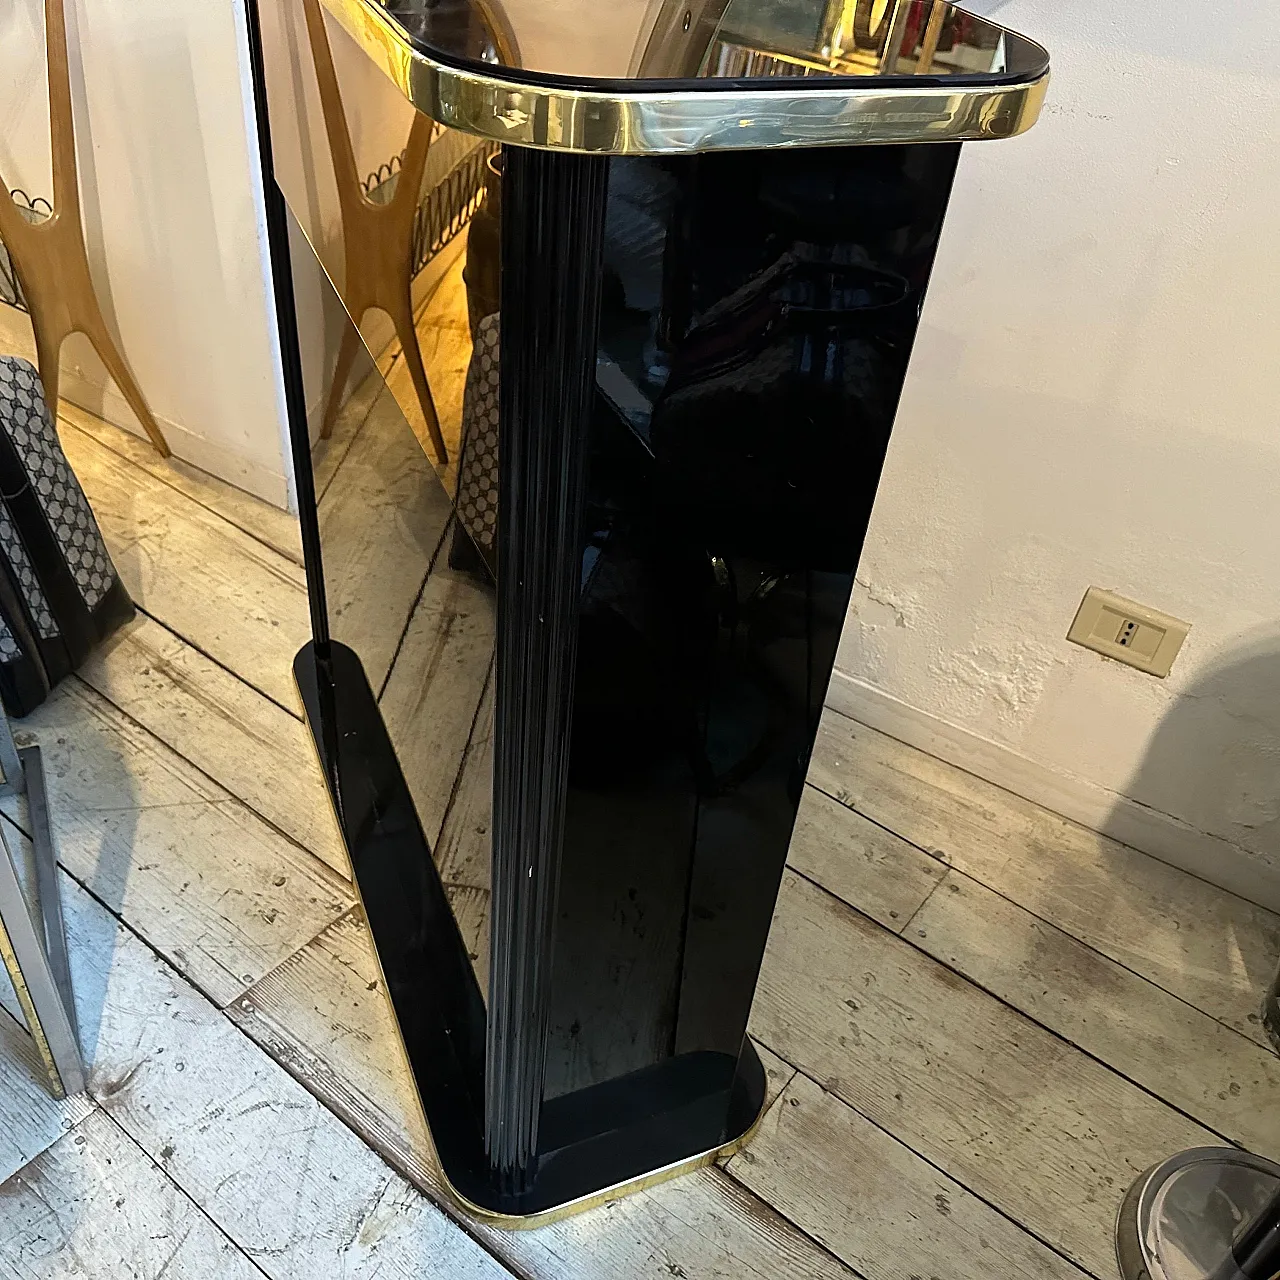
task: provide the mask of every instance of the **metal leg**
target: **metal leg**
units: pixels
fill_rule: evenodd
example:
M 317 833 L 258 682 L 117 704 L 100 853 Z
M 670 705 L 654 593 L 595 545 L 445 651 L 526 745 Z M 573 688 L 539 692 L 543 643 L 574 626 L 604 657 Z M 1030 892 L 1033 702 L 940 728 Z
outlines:
M 45 1066 L 56 1097 L 82 1092 L 86 1084 L 75 1029 L 41 936 L 44 931 L 32 918 L 19 882 L 8 841 L 0 827 L 3 854 L 0 858 L 0 953 L 24 1013 L 30 1031 Z
M 7 718 L 0 713 L 0 766 L 4 773 L 3 794 L 27 792 L 38 905 L 35 915 L 30 911 L 18 877 L 9 843 L 0 825 L 0 953 L 56 1097 L 82 1092 L 85 1084 L 72 991 L 67 948 L 42 762 L 38 746 L 17 749 Z
M 46 955 L 76 1043 L 79 1039 L 74 1003 L 64 922 L 42 760 L 39 746 L 21 748 L 19 754 L 25 777 L 39 901 Z
M 1271 1280 L 1280 1266 L 1280 1165 L 1237 1149 L 1204 1147 L 1181 1152 L 1143 1174 L 1126 1194 L 1117 1219 L 1117 1254 L 1122 1280 Z

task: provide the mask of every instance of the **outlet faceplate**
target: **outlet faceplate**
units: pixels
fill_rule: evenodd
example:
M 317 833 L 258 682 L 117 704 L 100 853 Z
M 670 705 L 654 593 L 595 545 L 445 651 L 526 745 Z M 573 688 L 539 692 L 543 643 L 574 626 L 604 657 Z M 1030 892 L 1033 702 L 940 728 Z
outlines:
M 1068 640 L 1148 673 L 1162 678 L 1166 676 L 1190 629 L 1190 624 L 1099 588 L 1089 587 L 1067 636 Z

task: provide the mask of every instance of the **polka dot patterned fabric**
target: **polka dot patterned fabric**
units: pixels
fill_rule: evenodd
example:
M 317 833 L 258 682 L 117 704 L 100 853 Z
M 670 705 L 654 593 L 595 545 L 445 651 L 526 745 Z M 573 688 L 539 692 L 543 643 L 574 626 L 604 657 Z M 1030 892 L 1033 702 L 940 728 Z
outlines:
M 115 579 L 114 569 L 90 506 L 62 452 L 36 369 L 25 360 L 0 356 L 0 428 L 6 433 L 35 491 L 50 528 L 89 609 L 94 609 L 107 593 Z M 59 628 L 7 502 L 0 503 L 0 553 L 5 556 L 21 590 L 36 633 L 45 640 L 58 637 Z M 0 662 L 14 661 L 22 654 L 9 625 L 0 618 Z
M 6 507 L 0 505 L 0 552 L 6 557 L 17 579 L 38 634 L 45 639 L 57 638 L 58 626 L 51 613 L 41 585 L 18 533 L 11 520 Z
M 115 578 L 114 569 L 91 509 L 61 449 L 37 372 L 28 362 L 14 358 L 0 358 L 0 421 L 28 475 L 54 535 L 88 607 L 93 610 L 109 590 Z M 8 554 L 10 545 L 0 527 L 0 546 Z M 11 560 L 22 579 L 17 560 L 11 555 Z M 30 594 L 27 598 L 35 611 L 35 601 Z
M 477 326 L 475 341 L 464 392 L 463 434 L 455 505 L 459 519 L 473 540 L 486 555 L 492 555 L 496 538 L 498 486 L 499 379 L 499 316 L 495 314 L 482 319 Z

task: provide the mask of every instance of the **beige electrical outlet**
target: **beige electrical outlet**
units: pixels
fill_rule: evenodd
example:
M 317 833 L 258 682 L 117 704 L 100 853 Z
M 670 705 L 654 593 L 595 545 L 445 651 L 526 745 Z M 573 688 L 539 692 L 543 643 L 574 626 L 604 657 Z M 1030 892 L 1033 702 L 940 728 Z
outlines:
M 1067 637 L 1071 641 L 1148 673 L 1162 678 L 1166 676 L 1190 629 L 1190 624 L 1102 589 L 1092 587 L 1087 590 Z

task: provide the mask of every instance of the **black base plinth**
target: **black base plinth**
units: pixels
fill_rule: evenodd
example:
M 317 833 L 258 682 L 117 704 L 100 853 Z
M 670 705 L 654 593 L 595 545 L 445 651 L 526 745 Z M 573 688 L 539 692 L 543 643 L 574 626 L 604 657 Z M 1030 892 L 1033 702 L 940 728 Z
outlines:
M 458 1202 L 467 1210 L 514 1225 L 533 1225 L 711 1161 L 744 1141 L 761 1114 L 765 1093 L 765 1073 L 750 1041 L 737 1059 L 709 1052 L 683 1055 L 543 1104 L 533 1176 L 525 1189 L 513 1194 L 486 1155 L 484 1139 L 486 1007 L 384 723 L 359 660 L 349 648 L 333 642 L 324 661 L 311 643 L 298 652 L 295 677 L 383 971 L 384 987 L 399 1028 L 445 1179 Z

